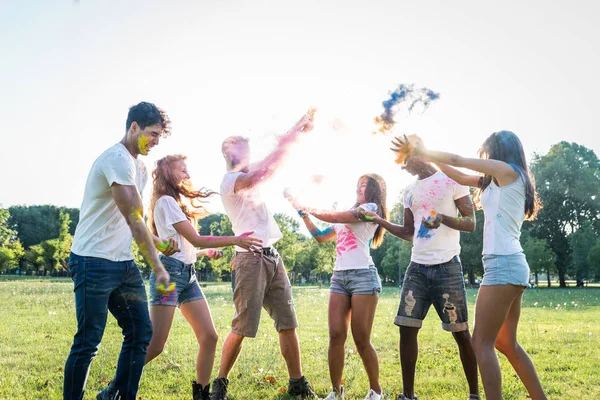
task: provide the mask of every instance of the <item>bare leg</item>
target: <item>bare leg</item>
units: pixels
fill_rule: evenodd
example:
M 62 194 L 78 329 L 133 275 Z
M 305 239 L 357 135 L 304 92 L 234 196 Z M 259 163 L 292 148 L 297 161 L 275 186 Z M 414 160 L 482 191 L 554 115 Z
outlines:
M 351 313 L 351 297 L 337 293 L 331 293 L 329 300 L 328 320 L 329 328 L 329 342 L 328 357 L 330 377 L 333 391 L 341 394 L 341 384 L 345 358 L 345 346 Z
M 285 360 L 290 378 L 299 379 L 302 377 L 300 349 L 296 329 L 290 329 L 288 330 L 283 330 L 279 332 L 279 339 L 281 352 Z
M 473 335 L 473 343 L 487 400 L 502 400 L 502 380 L 499 362 L 495 349 L 495 345 L 498 334 L 508 315 L 510 309 L 515 299 L 519 298 L 524 288 L 512 285 L 493 285 L 480 287 L 476 302 L 475 317 L 475 325 Z
M 453 332 L 453 336 L 458 346 L 461 361 L 468 384 L 470 394 L 479 394 L 478 381 L 478 370 L 476 357 L 472 342 L 471 336 L 468 330 L 458 332 Z
M 352 310 L 351 325 L 352 333 L 355 344 L 369 378 L 370 388 L 380 395 L 383 392 L 379 381 L 379 368 L 378 357 L 375 349 L 370 342 L 371 333 L 373 325 L 374 317 L 378 301 L 378 295 L 353 295 L 351 298 L 351 306 Z
M 414 388 L 415 372 L 418 355 L 418 338 L 419 328 L 400 326 L 400 358 L 402 371 L 403 391 L 406 398 L 414 398 Z
M 205 299 L 188 302 L 181 305 L 181 312 L 193 329 L 199 345 L 199 349 L 196 364 L 196 382 L 204 387 L 209 384 L 215 356 L 216 347 L 218 336 L 213 323 L 209 307 Z
M 175 310 L 175 306 L 155 305 L 150 307 L 150 317 L 153 328 L 152 338 L 148 346 L 145 361 L 145 365 L 162 353 L 171 328 Z
M 503 324 L 497 337 L 495 345 L 496 349 L 505 355 L 517 373 L 527 390 L 533 400 L 545 400 L 546 396 L 543 389 L 535 368 L 530 358 L 526 352 L 517 341 L 517 328 L 521 309 L 522 291 L 513 302 L 506 319 Z
M 235 333 L 230 332 L 226 339 L 224 343 L 222 352 L 218 377 L 226 378 L 233 367 L 238 357 L 241 350 L 242 344 L 244 337 Z

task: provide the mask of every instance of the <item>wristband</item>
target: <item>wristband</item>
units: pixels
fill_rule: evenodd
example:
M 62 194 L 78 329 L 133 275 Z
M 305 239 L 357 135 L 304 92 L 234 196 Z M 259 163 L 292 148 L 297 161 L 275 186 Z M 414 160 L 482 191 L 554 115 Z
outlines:
M 302 218 L 304 218 L 308 216 L 308 213 L 303 210 L 297 210 L 298 215 Z

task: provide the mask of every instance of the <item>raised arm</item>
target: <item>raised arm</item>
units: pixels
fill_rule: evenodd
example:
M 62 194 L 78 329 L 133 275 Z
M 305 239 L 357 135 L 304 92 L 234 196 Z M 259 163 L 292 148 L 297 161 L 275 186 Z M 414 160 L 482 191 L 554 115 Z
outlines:
M 141 252 L 144 258 L 153 270 L 158 284 L 168 285 L 169 281 L 169 275 L 158 257 L 155 247 L 153 236 L 149 231 L 143 219 L 143 211 L 142 202 L 138 191 L 135 186 L 113 183 L 111 187 L 111 192 L 117 206 L 124 217 Z
M 261 247 L 261 240 L 250 236 L 255 232 L 246 232 L 239 236 L 200 236 L 198 233 L 188 221 L 182 221 L 172 225 L 179 234 L 180 234 L 195 247 L 215 247 L 215 248 L 235 245 L 251 251 L 254 247 Z
M 489 159 L 471 158 L 466 158 L 456 154 L 425 149 L 422 145 L 415 145 L 411 154 L 418 155 L 422 155 L 428 158 L 437 164 L 446 164 L 456 167 L 469 169 L 494 177 L 500 186 L 505 186 L 515 181 L 519 174 L 508 164 L 502 161 Z M 391 150 L 398 151 L 405 146 L 411 146 L 406 137 L 396 137 L 392 143 L 397 148 Z M 474 181 L 469 181 L 468 186 L 479 186 L 470 184 Z
M 239 175 L 235 183 L 234 190 L 235 193 L 253 188 L 265 180 L 270 178 L 285 159 L 289 151 L 300 135 L 311 130 L 313 125 L 313 116 L 310 112 L 305 115 L 285 134 L 281 137 L 275 149 L 263 160 L 251 168 L 250 172 Z
M 479 187 L 479 183 L 481 177 L 477 175 L 468 174 L 464 173 L 453 167 L 447 164 L 437 162 L 433 161 L 439 168 L 443 173 L 461 185 L 466 186 L 475 187 Z

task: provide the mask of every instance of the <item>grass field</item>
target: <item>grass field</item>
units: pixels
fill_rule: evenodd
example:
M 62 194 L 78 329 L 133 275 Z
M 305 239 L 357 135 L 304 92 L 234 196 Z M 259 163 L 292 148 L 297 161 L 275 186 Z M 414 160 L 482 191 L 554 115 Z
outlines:
M 76 325 L 71 281 L 67 279 L 0 279 L 0 298 L 2 321 L 0 325 L 0 399 L 61 399 L 64 362 L 68 354 Z M 522 345 L 532 357 L 550 399 L 600 399 L 600 288 L 573 289 L 528 289 L 525 294 L 519 336 Z M 277 342 L 277 334 L 264 312 L 257 338 L 245 341 L 241 356 L 231 374 L 230 394 L 232 399 L 287 399 L 287 395 L 279 391 L 287 385 L 287 372 Z M 416 393 L 420 399 L 467 399 L 467 388 L 455 345 L 450 334 L 442 331 L 435 311 L 431 309 L 420 334 L 420 356 L 417 368 Z M 181 315 L 177 311 L 172 332 L 164 353 L 146 367 L 142 379 L 139 395 L 140 399 L 191 399 L 190 381 L 195 377 L 194 369 L 197 346 L 193 333 Z M 327 311 L 328 289 L 315 287 L 294 287 L 294 295 L 300 326 L 299 330 L 304 372 L 318 393 L 323 397 L 330 391 L 327 361 Z M 385 288 L 378 307 L 372 340 L 380 359 L 382 385 L 390 400 L 402 389 L 398 350 L 398 329 L 392 324 L 400 295 L 397 288 Z M 115 320 L 110 316 L 100 352 L 93 362 L 88 382 L 86 398 L 93 399 L 113 375 L 121 342 L 121 335 Z M 217 370 L 221 344 L 228 331 L 233 311 L 230 284 L 210 284 L 204 288 L 220 336 L 214 374 Z M 349 338 L 344 376 L 347 399 L 363 399 L 368 387 L 361 361 Z M 505 399 L 526 399 L 526 392 L 507 361 L 500 355 Z M 468 289 L 471 317 L 477 290 Z

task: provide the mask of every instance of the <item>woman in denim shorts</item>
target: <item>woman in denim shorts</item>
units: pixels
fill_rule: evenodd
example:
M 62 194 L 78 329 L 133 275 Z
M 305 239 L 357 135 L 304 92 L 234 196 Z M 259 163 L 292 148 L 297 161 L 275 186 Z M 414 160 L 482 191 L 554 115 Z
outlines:
M 196 229 L 198 218 L 205 214 L 201 200 L 215 193 L 207 190 L 193 190 L 185 161 L 186 157 L 182 155 L 171 155 L 158 160 L 153 175 L 153 187 L 148 222 L 153 233 L 159 237 L 174 238 L 181 251 L 168 257 L 161 256 L 161 261 L 170 275 L 171 282 L 175 284 L 175 290 L 166 296 L 156 286 L 154 274 L 150 275 L 150 316 L 153 327 L 153 336 L 147 349 L 146 364 L 162 352 L 170 330 L 176 306 L 180 308 L 181 312 L 193 329 L 200 346 L 196 363 L 196 381 L 192 382 L 193 400 L 209 399 L 209 385 L 218 337 L 213 323 L 211 314 L 197 279 L 194 264 L 198 255 L 206 255 L 212 258 L 219 258 L 223 253 L 212 248 L 236 245 L 249 250 L 256 245 L 260 246 L 259 240 L 252 237 L 252 232 L 247 232 L 239 236 L 216 237 L 199 235 Z M 195 247 L 211 248 L 198 252 Z
M 528 168 L 522 145 L 518 137 L 510 131 L 499 131 L 488 137 L 479 150 L 480 158 L 465 158 L 452 154 L 428 150 L 417 144 L 412 154 L 423 155 L 436 162 L 443 172 L 460 184 L 479 188 L 476 199 L 483 210 L 485 219 L 483 245 L 483 259 L 484 275 L 476 302 L 473 342 L 487 400 L 502 399 L 501 371 L 494 347 L 506 356 L 524 384 L 533 400 L 547 399 L 535 368 L 529 356 L 519 344 L 516 337 L 523 292 L 529 285 L 529 267 L 520 243 L 520 233 L 523 220 L 532 220 L 536 216 L 539 206 L 534 180 Z M 463 173 L 450 166 L 470 169 L 481 174 L 476 176 Z M 397 138 L 396 144 L 400 150 L 409 144 L 405 138 Z
M 358 352 L 361 357 L 369 379 L 370 389 L 365 399 L 378 400 L 384 397 L 379 381 L 378 357 L 370 339 L 378 298 L 381 288 L 381 281 L 371 258 L 369 248 L 376 248 L 383 240 L 384 230 L 365 216 L 364 211 L 373 211 L 383 218 L 387 217 L 385 181 L 377 174 L 367 174 L 360 178 L 357 187 L 355 205 L 348 211 L 320 211 L 299 206 L 294 199 L 288 196 L 314 238 L 320 243 L 336 239 L 336 260 L 331 281 L 328 316 L 330 341 L 328 355 L 330 375 L 333 390 L 326 399 L 331 400 L 344 398 L 343 389 L 341 385 L 345 353 L 344 348 L 350 323 L 353 337 Z M 310 214 L 322 221 L 334 224 L 323 230 L 318 229 L 308 215 Z

